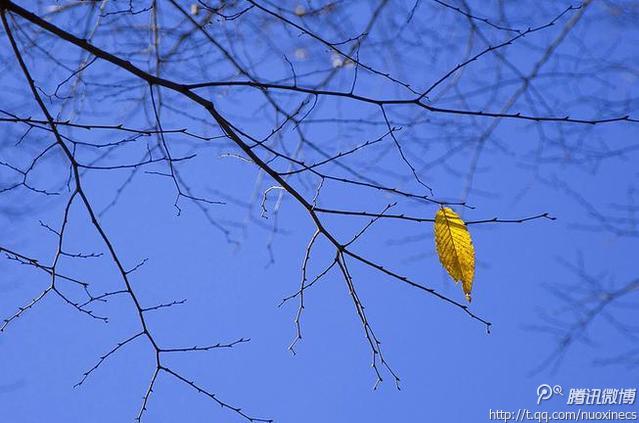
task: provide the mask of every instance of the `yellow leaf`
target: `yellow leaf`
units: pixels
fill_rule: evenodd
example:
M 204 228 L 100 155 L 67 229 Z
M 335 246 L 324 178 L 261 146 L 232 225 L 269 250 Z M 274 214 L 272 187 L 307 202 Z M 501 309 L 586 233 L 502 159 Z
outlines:
M 451 209 L 443 206 L 436 214 L 434 228 L 435 241 L 437 251 L 440 261 L 449 274 L 456 282 L 461 281 L 462 285 L 467 301 L 471 301 L 471 293 L 475 268 L 475 253 L 470 234 L 463 220 Z

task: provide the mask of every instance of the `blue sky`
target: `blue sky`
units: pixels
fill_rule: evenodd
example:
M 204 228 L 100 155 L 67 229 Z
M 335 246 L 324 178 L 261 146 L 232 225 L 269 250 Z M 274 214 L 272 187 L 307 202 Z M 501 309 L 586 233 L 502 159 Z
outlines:
M 535 371 L 558 346 L 555 338 L 537 329 L 544 313 L 574 321 L 552 289 L 585 283 L 565 263 L 576 265 L 582 257 L 587 272 L 602 283 L 620 286 L 635 278 L 637 237 L 612 234 L 571 192 L 575 192 L 604 215 L 619 216 L 635 196 L 637 124 L 622 123 L 593 127 L 556 123 L 543 124 L 552 141 L 536 156 L 542 141 L 538 126 L 516 121 L 504 121 L 484 148 L 468 200 L 476 209 L 458 209 L 465 219 L 518 218 L 548 212 L 558 220 L 469 226 L 478 256 L 471 310 L 494 324 L 490 333 L 459 309 L 354 263 L 352 269 L 356 287 L 388 361 L 402 378 L 399 392 L 388 377 L 375 392 L 369 349 L 344 281 L 334 271 L 306 293 L 302 338 L 293 356 L 287 349 L 295 334 L 296 303 L 277 305 L 298 288 L 304 249 L 315 228 L 303 209 L 286 195 L 276 217 L 273 213 L 277 191 L 268 197 L 269 220 L 260 216 L 260 195 L 273 183 L 260 177 L 254 166 L 229 156 L 238 151 L 222 140 L 201 145 L 177 135 L 170 138 L 176 154 L 199 154 L 180 168 L 195 191 L 216 200 L 224 194 L 249 204 L 249 208 L 232 204 L 210 207 L 211 216 L 229 227 L 236 246 L 208 222 L 196 204 L 182 200 L 179 216 L 174 206 L 175 188 L 166 178 L 140 171 L 101 221 L 128 269 L 145 259 L 149 260 L 132 274 L 132 285 L 145 306 L 185 299 L 186 303 L 149 314 L 152 333 L 167 348 L 251 339 L 231 349 L 175 354 L 167 362 L 187 377 L 251 415 L 283 422 L 488 421 L 489 409 L 571 410 L 560 396 L 537 406 L 536 386 L 543 383 L 571 388 L 633 388 L 637 382 L 637 367 L 595 365 L 593 361 L 629 351 L 637 341 L 600 318 L 587 329 L 590 341 L 571 344 L 559 366 Z M 108 358 L 79 389 L 74 386 L 102 355 L 138 330 L 131 299 L 121 296 L 95 306 L 95 312 L 109 317 L 108 325 L 85 316 L 50 295 L 0 334 L 0 420 L 10 422 L 114 422 L 134 420 L 153 370 L 152 350 L 144 340 L 136 340 Z M 637 72 L 610 71 L 608 89 L 596 78 L 577 78 L 574 86 L 553 81 L 552 72 L 598 70 L 592 63 L 628 61 L 628 69 L 636 65 L 636 31 L 628 31 L 602 6 L 594 6 L 549 65 L 549 75 L 536 85 L 557 114 L 592 115 L 596 98 L 612 109 L 597 112 L 605 116 L 627 110 L 636 116 Z M 442 269 L 435 255 L 431 223 L 377 222 L 352 248 L 461 302 L 464 296 Z M 402 128 L 399 134 L 412 161 L 423 164 L 453 149 L 458 139 L 469 144 L 459 155 L 426 168 L 422 176 L 439 197 L 462 197 L 475 139 L 490 122 L 434 116 L 439 122 Z M 50 262 L 57 240 L 39 222 L 59 226 L 66 193 L 61 196 L 48 198 L 23 189 L 1 194 L 3 208 L 15 208 L 19 214 L 1 216 L 2 245 Z M 243 421 L 166 374 L 160 374 L 144 422 Z M 48 275 L 6 259 L 0 262 L 0 311 L 5 318 L 48 285 Z M 388 141 L 343 162 L 407 190 L 420 190 Z M 210 95 L 225 116 L 258 134 L 270 128 L 261 97 L 252 91 L 201 91 Z M 134 102 L 145 87 L 130 78 L 131 91 L 88 103 L 79 121 L 126 122 L 143 127 L 148 116 Z M 308 123 L 308 135 L 334 153 L 383 134 L 384 128 Z M 322 190 L 321 205 L 345 209 L 378 211 L 398 198 L 348 186 L 331 185 Z M 107 256 L 88 260 L 62 260 L 61 271 L 88 278 L 96 294 L 121 288 L 121 281 Z M 4 51 L 0 83 L 7 94 L 0 108 L 35 116 L 23 79 Z M 87 171 L 84 177 L 88 197 L 99 211 L 108 205 L 129 173 L 125 171 Z M 72 251 L 105 251 L 79 202 L 73 206 L 65 243 Z M 3 124 L 1 160 L 24 163 L 50 141 L 50 133 L 34 131 L 20 151 L 12 146 L 18 130 Z M 216 127 L 195 120 L 203 113 L 168 92 L 164 100 L 179 110 L 163 110 L 165 128 L 187 125 L 210 136 L 219 133 Z M 561 25 L 508 50 L 511 60 L 527 70 L 561 29 Z M 322 99 L 312 118 L 338 115 L 355 118 L 375 115 L 379 109 L 349 101 Z M 66 176 L 62 157 L 53 155 L 33 178 L 44 186 L 59 186 Z M 326 216 L 324 222 L 344 240 L 356 233 L 368 219 Z M 36 78 L 50 91 L 67 74 L 58 67 L 51 68 L 30 56 Z M 494 62 L 479 62 L 459 85 L 466 91 L 481 85 Z M 104 163 L 129 163 L 146 150 L 146 140 L 114 152 Z M 361 91 L 385 97 L 397 92 L 368 74 L 360 79 Z M 317 273 L 335 254 L 323 240 L 313 252 L 309 269 Z M 423 71 L 422 55 L 414 54 L 392 69 L 408 78 Z M 420 216 L 433 217 L 437 207 L 401 200 L 396 210 Z M 89 74 L 101 82 L 126 78 L 111 66 L 97 62 Z M 636 322 L 636 296 L 610 312 L 624 322 Z M 433 11 L 422 10 L 423 23 L 459 24 L 454 14 Z M 105 132 L 75 130 L 69 134 L 90 142 L 105 142 L 119 137 Z M 570 3 L 541 6 L 530 18 L 545 23 Z M 348 10 L 355 25 L 362 25 L 371 8 L 365 1 Z M 452 53 L 431 64 L 439 76 L 460 58 Z M 265 78 L 280 75 L 284 68 L 267 60 L 259 66 Z M 424 110 L 393 110 L 397 122 L 424 115 Z M 58 41 L 54 42 L 64 59 L 77 60 L 78 51 Z M 108 50 L 117 48 L 111 34 L 99 33 L 96 43 Z M 294 49 L 295 37 L 286 38 L 282 29 L 272 29 L 284 48 Z M 312 199 L 313 180 L 299 180 L 297 185 Z M 375 65 L 390 66 L 387 61 L 364 51 L 363 56 Z M 600 152 L 625 148 L 629 151 L 599 160 Z M 525 25 L 524 11 L 511 10 L 515 24 Z M 58 15 L 56 23 L 72 31 L 71 18 Z M 54 102 L 51 107 L 72 119 L 76 114 Z M 180 78 L 197 80 L 201 77 L 173 69 L 167 65 Z M 286 127 L 281 136 L 284 142 L 295 137 L 294 129 Z M 482 107 L 488 96 L 470 99 L 472 107 Z M 276 219 L 282 232 L 273 237 L 270 224 Z M 531 112 L 523 99 L 513 111 Z M 35 11 L 44 6 L 35 2 L 21 2 Z M 599 46 L 582 55 L 582 43 Z M 78 153 L 88 161 L 98 156 L 88 151 Z M 347 73 L 334 86 L 349 85 Z M 637 410 L 637 405 L 612 408 L 621 411 Z M 159 164 L 146 167 L 146 171 L 166 170 Z M 65 286 L 71 296 L 80 295 L 73 286 Z M 296 63 L 301 71 L 314 63 Z M 15 175 L 4 172 L 3 184 Z M 510 91 L 497 95 L 503 103 Z M 101 98 L 98 87 L 88 90 Z M 131 44 L 147 42 L 133 38 Z

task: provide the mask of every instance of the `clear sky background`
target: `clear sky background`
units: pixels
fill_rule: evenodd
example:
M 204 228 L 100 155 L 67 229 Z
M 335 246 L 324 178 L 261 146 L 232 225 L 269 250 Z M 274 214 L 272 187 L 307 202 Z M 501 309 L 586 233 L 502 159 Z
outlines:
M 388 361 L 402 378 L 399 392 L 388 377 L 375 392 L 369 349 L 343 279 L 333 272 L 307 292 L 302 335 L 295 357 L 286 349 L 294 337 L 297 303 L 277 304 L 298 288 L 304 249 L 315 229 L 304 210 L 285 195 L 277 216 L 260 217 L 260 195 L 272 182 L 261 179 L 253 165 L 222 155 L 238 151 L 221 140 L 200 148 L 194 141 L 174 136 L 176 154 L 199 153 L 182 170 L 195 191 L 212 199 L 236 198 L 241 205 L 210 206 L 210 215 L 227 227 L 239 245 L 228 242 L 193 203 L 181 200 L 181 215 L 174 208 L 175 188 L 166 178 L 140 171 L 101 221 L 129 269 L 147 257 L 148 261 L 132 275 L 132 284 L 145 306 L 185 299 L 186 303 L 149 314 L 152 333 L 168 348 L 251 339 L 233 349 L 181 354 L 170 357 L 171 366 L 228 402 L 254 416 L 272 418 L 281 423 L 422 421 L 487 422 L 489 409 L 564 410 L 569 388 L 636 388 L 638 366 L 595 363 L 635 349 L 637 340 L 602 315 L 587 328 L 589 342 L 571 343 L 558 366 L 539 367 L 557 351 L 557 338 L 541 329 L 544 313 L 574 325 L 579 316 L 552 292 L 572 286 L 576 292 L 587 283 L 571 267 L 582 262 L 586 273 L 604 286 L 620 287 L 637 277 L 637 227 L 623 205 L 632 204 L 639 175 L 635 153 L 639 124 L 621 123 L 593 127 L 553 123 L 543 124 L 550 140 L 544 141 L 536 124 L 504 120 L 484 149 L 468 200 L 476 209 L 457 209 L 467 220 L 524 217 L 547 212 L 558 219 L 514 224 L 470 225 L 478 256 L 471 310 L 493 323 L 491 334 L 457 308 L 353 263 L 355 283 Z M 144 340 L 136 340 L 106 360 L 80 388 L 73 387 L 103 354 L 138 330 L 131 300 L 123 295 L 93 308 L 110 319 L 108 324 L 87 317 L 50 295 L 0 334 L 0 422 L 122 422 L 134 420 L 153 370 L 153 353 Z M 637 29 L 610 10 L 603 3 L 594 5 L 562 45 L 537 86 L 555 115 L 614 116 L 628 110 L 637 117 Z M 490 121 L 446 117 L 448 124 L 405 127 L 399 133 L 411 158 L 423 168 L 422 177 L 441 198 L 461 198 L 476 138 Z M 434 251 L 431 223 L 380 221 L 353 248 L 461 302 L 463 295 L 441 268 Z M 39 222 L 59 227 L 66 193 L 59 197 L 46 197 L 21 189 L 0 196 L 2 244 L 50 263 L 57 241 Z M 243 421 L 188 387 L 161 373 L 144 422 Z M 48 275 L 7 259 L 0 261 L 0 317 L 8 317 L 48 285 Z M 143 88 L 132 83 L 132 92 L 89 102 L 83 115 L 65 109 L 61 115 L 81 121 L 121 122 L 144 127 L 148 116 L 132 107 Z M 420 190 L 388 141 L 344 162 L 362 169 L 374 162 L 370 175 L 414 191 Z M 209 94 L 226 117 L 257 132 L 269 127 L 253 91 L 219 91 Z M 418 50 L 398 65 L 364 51 L 362 58 L 412 79 L 433 81 L 463 57 L 455 50 L 424 67 L 428 50 Z M 0 109 L 38 117 L 3 35 Z M 345 209 L 378 211 L 398 198 L 352 187 L 328 186 L 319 203 Z M 334 153 L 385 133 L 381 125 L 350 131 L 332 123 L 308 125 L 309 136 Z M 86 260 L 63 260 L 61 270 L 90 279 L 95 294 L 121 288 L 121 281 L 108 257 Z M 570 18 L 569 14 L 556 26 L 503 51 L 523 70 L 528 71 Z M 86 171 L 86 192 L 98 211 L 108 206 L 129 171 Z M 35 131 L 19 151 L 14 145 L 19 130 L 2 123 L 0 160 L 24 163 L 51 140 L 48 132 Z M 105 251 L 81 206 L 75 204 L 65 243 L 72 251 L 97 252 Z M 542 1 L 538 8 L 507 9 L 517 27 L 546 23 L 571 3 Z M 313 117 L 317 119 L 335 113 L 349 117 L 371 116 L 379 110 L 350 101 L 323 99 Z M 467 23 L 453 12 L 429 3 L 417 8 L 417 19 L 447 29 Z M 47 63 L 36 51 L 28 60 L 39 83 L 51 91 L 68 73 Z M 61 156 L 52 156 L 33 178 L 43 186 L 59 186 L 66 176 Z M 219 130 L 166 109 L 164 127 L 189 126 L 212 136 Z M 329 226 L 344 239 L 360 230 L 366 218 L 325 218 Z M 100 33 L 95 43 L 112 52 L 149 41 Z M 617 321 L 637 322 L 636 293 L 608 310 Z M 466 75 L 463 90 L 479 86 L 496 63 L 479 61 Z M 112 66 L 97 62 L 88 75 L 100 81 L 128 80 Z M 565 395 L 536 406 L 538 384 L 562 384 Z M 397 92 L 363 73 L 361 91 L 385 98 Z M 113 164 L 138 160 L 145 144 L 119 150 L 102 162 Z M 361 28 L 372 11 L 371 5 L 361 1 L 347 10 L 354 28 Z M 604 216 L 625 217 L 626 236 L 606 229 L 586 201 Z M 395 210 L 432 218 L 437 207 L 402 200 Z M 331 249 L 323 241 L 313 253 L 309 269 L 316 272 L 333 258 Z M 119 136 L 97 131 L 72 131 L 75 138 L 104 143 Z M 64 59 L 77 61 L 78 51 L 59 41 L 46 44 Z M 279 27 L 269 34 L 285 49 L 294 50 L 296 40 Z M 428 164 L 455 147 L 455 137 L 471 146 L 449 160 Z M 167 93 L 164 100 L 193 117 L 203 114 Z M 75 13 L 55 15 L 53 21 L 72 32 Z M 287 72 L 266 60 L 261 66 L 265 79 Z M 593 64 L 626 62 L 628 69 L 605 72 Z M 505 88 L 486 109 L 498 109 L 514 88 Z M 399 110 L 397 121 L 426 115 L 422 110 Z M 591 72 L 592 78 L 562 79 L 561 72 Z M 588 407 L 592 410 L 637 411 L 636 406 Z M 183 69 L 173 74 L 177 80 L 201 80 Z M 46 9 L 43 3 L 24 1 L 20 4 L 34 11 Z M 535 113 L 523 99 L 512 111 Z M 16 175 L 4 169 L 0 181 L 7 185 Z M 274 192 L 266 203 L 272 212 L 279 192 Z M 147 22 L 143 16 L 111 23 Z M 503 40 L 506 35 L 487 29 L 489 36 Z M 273 237 L 272 224 L 276 218 L 281 232 Z M 349 86 L 348 74 L 333 87 Z M 281 137 L 294 137 L 294 131 L 287 127 Z M 161 163 L 143 170 L 166 170 Z M 480 108 L 486 98 L 479 98 L 471 105 Z M 68 295 L 81 297 L 72 285 Z M 313 185 L 303 192 L 312 197 Z

